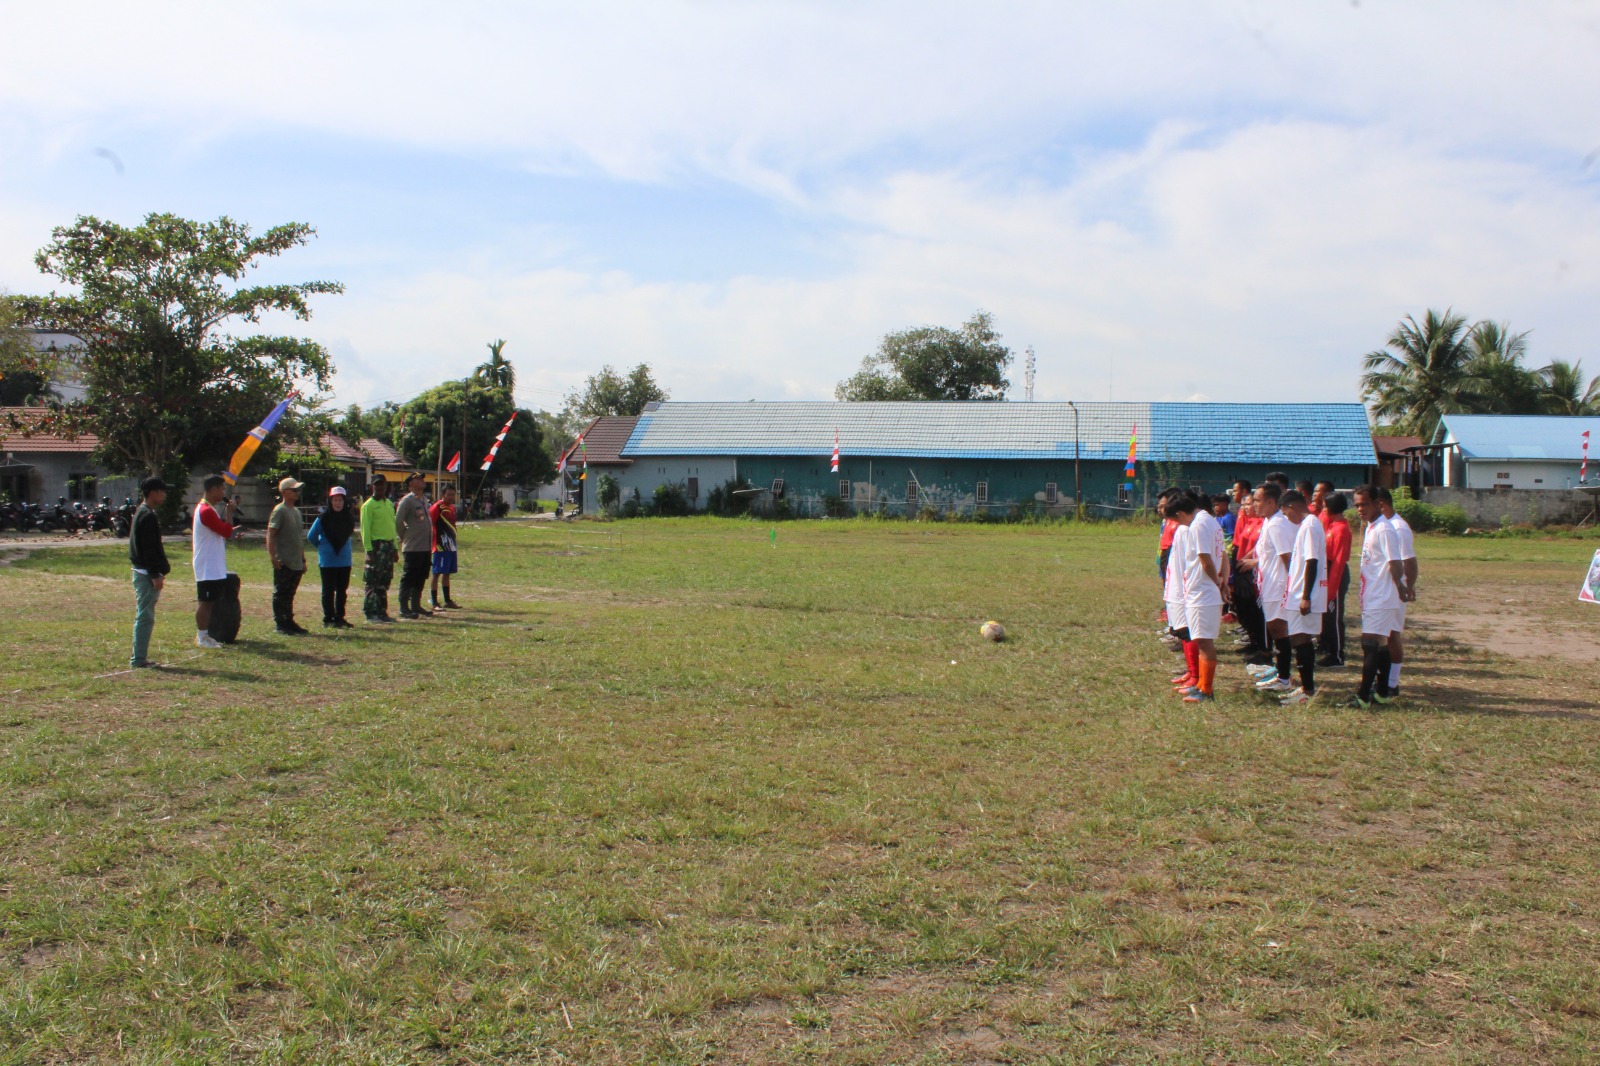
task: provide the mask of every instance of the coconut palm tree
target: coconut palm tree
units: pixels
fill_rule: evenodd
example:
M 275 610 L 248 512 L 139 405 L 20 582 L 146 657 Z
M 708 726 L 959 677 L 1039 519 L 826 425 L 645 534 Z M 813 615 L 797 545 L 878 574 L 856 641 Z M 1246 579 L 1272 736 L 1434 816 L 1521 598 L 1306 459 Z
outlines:
M 487 345 L 491 353 L 490 359 L 477 367 L 474 372 L 475 378 L 481 383 L 492 388 L 500 388 L 509 392 L 514 388 L 515 374 L 513 367 L 501 354 L 506 343 L 504 339 L 497 339 Z
M 1442 414 L 1469 409 L 1473 385 L 1466 368 L 1471 356 L 1466 337 L 1468 329 L 1466 318 L 1448 309 L 1442 313 L 1429 309 L 1420 324 L 1410 315 L 1399 324 L 1383 348 L 1369 353 L 1363 358 L 1362 395 L 1379 421 L 1430 440 Z
M 1469 358 L 1465 369 L 1469 380 L 1465 397 L 1469 409 L 1478 413 L 1525 414 L 1537 413 L 1543 406 L 1543 387 L 1538 374 L 1525 365 L 1528 332 L 1512 333 L 1509 324 L 1484 320 L 1473 325 L 1466 336 Z
M 1537 376 L 1543 401 L 1542 408 L 1549 413 L 1563 415 L 1585 415 L 1600 414 L 1600 374 L 1585 385 L 1581 360 L 1570 363 L 1563 360 L 1552 360 L 1550 364 L 1540 370 Z

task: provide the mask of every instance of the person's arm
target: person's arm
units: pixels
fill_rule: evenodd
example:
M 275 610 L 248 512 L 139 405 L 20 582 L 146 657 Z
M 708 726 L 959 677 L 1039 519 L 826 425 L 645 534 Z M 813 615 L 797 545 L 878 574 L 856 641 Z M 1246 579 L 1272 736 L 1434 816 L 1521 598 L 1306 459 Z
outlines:
M 1311 599 L 1316 583 L 1319 570 L 1319 560 L 1312 558 L 1307 560 L 1305 577 L 1300 602 L 1300 613 L 1304 615 L 1310 613 Z
M 1388 564 L 1388 571 L 1397 588 L 1401 602 L 1407 601 L 1410 595 L 1406 581 L 1404 561 L 1391 559 Z
M 320 523 L 321 520 L 319 516 L 313 522 L 306 534 L 306 542 L 314 547 L 320 547 L 324 538 L 324 534 L 321 528 Z
M 235 526 L 225 521 L 216 513 L 215 508 L 203 503 L 197 506 L 197 511 L 201 524 L 213 532 L 225 539 L 231 538 L 235 531 Z
M 280 513 L 275 509 L 269 520 L 266 538 L 266 549 L 273 568 L 276 570 L 282 566 L 277 554 L 277 545 L 278 531 L 281 524 Z
M 1404 574 L 1409 598 L 1415 600 L 1418 569 L 1417 558 L 1413 555 L 1403 561 Z
M 369 508 L 373 508 L 375 513 L 375 497 L 371 497 L 362 504 L 359 513 L 359 525 L 364 551 L 370 555 L 373 541 L 371 530 L 373 524 L 369 517 Z

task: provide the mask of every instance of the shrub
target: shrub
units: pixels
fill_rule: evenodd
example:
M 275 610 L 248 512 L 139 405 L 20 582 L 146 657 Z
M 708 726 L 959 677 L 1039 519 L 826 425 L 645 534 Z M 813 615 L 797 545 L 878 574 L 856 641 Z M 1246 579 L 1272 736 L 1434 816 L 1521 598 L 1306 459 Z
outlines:
M 735 495 L 736 491 L 751 488 L 749 482 L 741 478 L 731 478 L 725 483 L 710 490 L 707 497 L 707 513 L 728 517 L 747 514 L 750 507 L 750 497 Z
M 1468 517 L 1464 509 L 1457 505 L 1451 504 L 1434 507 L 1436 527 L 1451 535 L 1458 536 L 1464 534 L 1468 526 Z
M 649 513 L 656 516 L 682 516 L 691 513 L 685 485 L 680 482 L 658 485 L 653 494 Z
M 846 517 L 849 513 L 849 503 L 840 496 L 825 494 L 822 499 L 824 513 L 829 517 Z
M 638 498 L 630 498 L 620 507 L 620 516 L 624 518 L 635 518 L 640 516 L 643 509 Z
M 526 498 L 517 499 L 516 506 L 517 510 L 522 513 L 532 513 L 537 511 L 537 503 L 531 498 Z
M 620 499 L 621 488 L 616 479 L 608 473 L 601 473 L 597 482 L 597 498 L 602 508 L 614 512 Z
M 1403 496 L 1396 496 L 1394 503 L 1396 512 L 1402 516 L 1415 532 L 1425 532 L 1435 528 L 1435 507 Z

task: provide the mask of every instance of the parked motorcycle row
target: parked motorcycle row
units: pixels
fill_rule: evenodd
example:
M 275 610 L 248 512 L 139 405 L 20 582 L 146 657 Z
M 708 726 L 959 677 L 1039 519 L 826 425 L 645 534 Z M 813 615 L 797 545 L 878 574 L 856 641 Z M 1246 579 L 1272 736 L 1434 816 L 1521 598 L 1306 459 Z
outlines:
M 54 505 L 8 502 L 0 505 L 0 531 L 31 532 L 82 535 L 96 533 L 123 538 L 128 536 L 137 506 L 131 498 L 126 498 L 121 506 L 114 509 L 109 497 L 102 497 L 98 504 L 92 507 L 81 501 L 70 504 L 61 496 Z

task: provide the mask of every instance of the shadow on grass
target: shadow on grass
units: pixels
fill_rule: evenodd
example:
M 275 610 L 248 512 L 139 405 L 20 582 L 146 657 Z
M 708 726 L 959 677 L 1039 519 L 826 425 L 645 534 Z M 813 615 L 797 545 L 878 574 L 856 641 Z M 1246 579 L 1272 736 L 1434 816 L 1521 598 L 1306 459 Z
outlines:
M 1425 699 L 1427 709 L 1444 713 L 1517 718 L 1550 718 L 1567 720 L 1600 721 L 1600 714 L 1576 709 L 1574 701 L 1570 700 L 1515 695 L 1489 689 L 1446 685 L 1427 678 L 1426 673 L 1419 672 L 1421 680 L 1420 688 Z
M 315 666 L 345 666 L 349 661 L 348 657 L 343 655 L 320 655 L 310 648 L 304 651 L 295 650 L 288 647 L 262 641 L 250 640 L 238 640 L 231 647 L 241 654 L 256 656 L 276 661 Z

